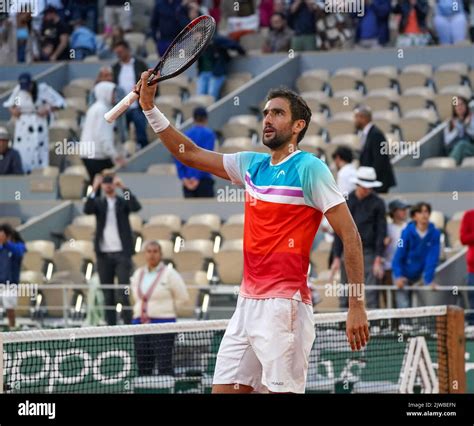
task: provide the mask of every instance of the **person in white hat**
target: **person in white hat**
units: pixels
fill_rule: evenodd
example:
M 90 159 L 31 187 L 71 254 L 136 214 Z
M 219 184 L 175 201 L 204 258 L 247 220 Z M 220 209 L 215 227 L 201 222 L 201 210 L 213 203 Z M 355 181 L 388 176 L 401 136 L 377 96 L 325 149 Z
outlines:
M 364 259 L 365 286 L 378 285 L 384 274 L 383 257 L 385 248 L 384 243 L 386 232 L 385 202 L 375 193 L 374 189 L 383 185 L 377 180 L 375 168 L 362 166 L 357 170 L 357 174 L 351 181 L 356 184 L 356 189 L 349 194 L 347 204 L 355 222 L 362 240 Z M 334 245 L 334 257 L 331 269 L 333 276 L 340 268 L 341 272 L 341 283 L 347 283 L 348 279 L 343 263 L 343 245 L 341 240 L 336 234 Z M 366 304 L 369 309 L 375 309 L 379 307 L 379 298 L 378 291 L 366 289 Z M 348 303 L 348 297 L 344 296 L 339 299 L 341 307 L 346 308 Z

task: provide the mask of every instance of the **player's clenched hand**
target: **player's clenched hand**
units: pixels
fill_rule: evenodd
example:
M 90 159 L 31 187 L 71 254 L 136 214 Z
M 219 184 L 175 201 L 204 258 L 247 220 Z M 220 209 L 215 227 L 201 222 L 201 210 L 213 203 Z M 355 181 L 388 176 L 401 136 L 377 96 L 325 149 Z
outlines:
M 150 69 L 142 73 L 140 82 L 135 89 L 140 92 L 139 93 L 140 98 L 139 99 L 140 105 L 144 111 L 148 111 L 154 108 L 154 98 L 155 98 L 158 85 L 156 84 L 149 86 L 147 85 L 147 81 L 150 75 L 150 73 L 154 70 Z
M 363 306 L 358 306 L 354 307 L 350 307 L 348 312 L 346 326 L 346 334 L 347 338 L 352 350 L 359 350 L 365 346 L 369 340 L 369 332 L 368 325 L 367 314 Z

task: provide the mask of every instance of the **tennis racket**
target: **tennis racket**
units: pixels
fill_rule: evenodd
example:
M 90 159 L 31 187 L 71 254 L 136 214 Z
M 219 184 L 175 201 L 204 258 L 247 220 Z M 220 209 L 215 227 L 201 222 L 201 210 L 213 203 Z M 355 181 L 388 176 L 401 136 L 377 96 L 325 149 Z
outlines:
M 214 34 L 216 27 L 216 22 L 211 16 L 203 15 L 195 19 L 186 26 L 175 38 L 151 73 L 147 81 L 148 87 L 162 81 L 170 79 L 180 74 L 190 67 L 198 58 L 208 45 Z M 105 121 L 112 123 L 130 107 L 133 103 L 139 99 L 139 90 L 134 90 L 127 95 L 123 99 L 104 115 Z M 158 73 L 159 77 L 155 78 Z

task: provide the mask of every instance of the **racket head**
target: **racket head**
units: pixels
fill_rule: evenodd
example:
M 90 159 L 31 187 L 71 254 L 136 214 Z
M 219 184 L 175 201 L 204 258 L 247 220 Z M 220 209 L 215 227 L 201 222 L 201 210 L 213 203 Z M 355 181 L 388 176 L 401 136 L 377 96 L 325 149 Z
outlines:
M 156 84 L 160 81 L 163 81 L 174 77 L 180 74 L 190 67 L 199 57 L 202 52 L 206 49 L 213 37 L 216 30 L 216 23 L 213 17 L 206 15 L 201 15 L 188 24 L 174 39 L 153 71 L 152 75 L 160 74 L 159 78 L 148 82 L 149 86 Z

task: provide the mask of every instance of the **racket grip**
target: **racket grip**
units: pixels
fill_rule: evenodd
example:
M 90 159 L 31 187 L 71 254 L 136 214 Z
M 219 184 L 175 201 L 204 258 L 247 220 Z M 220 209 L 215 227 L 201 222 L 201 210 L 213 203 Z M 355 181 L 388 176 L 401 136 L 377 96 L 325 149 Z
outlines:
M 112 123 L 126 111 L 133 103 L 139 99 L 139 95 L 133 91 L 126 96 L 109 111 L 104 115 L 105 120 L 110 123 Z

